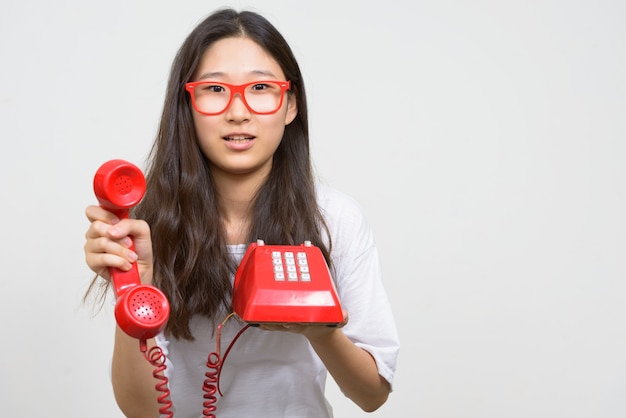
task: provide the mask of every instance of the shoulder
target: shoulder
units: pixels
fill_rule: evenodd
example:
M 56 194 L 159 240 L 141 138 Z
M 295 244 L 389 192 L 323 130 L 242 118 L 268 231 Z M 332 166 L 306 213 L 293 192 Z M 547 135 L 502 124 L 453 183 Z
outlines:
M 371 233 L 366 214 L 362 206 L 351 196 L 345 193 L 325 184 L 318 183 L 316 186 L 317 202 L 328 226 L 330 231 L 333 244 L 352 240 L 371 241 Z
M 343 218 L 350 217 L 363 218 L 365 215 L 364 211 L 360 204 L 351 196 L 345 193 L 325 184 L 319 183 L 316 186 L 317 202 L 325 217 L 330 218 Z
M 359 203 L 351 196 L 341 191 L 323 183 L 316 183 L 316 191 L 318 204 L 323 211 L 331 213 L 337 213 L 338 211 L 355 212 L 353 213 L 363 214 L 363 210 Z

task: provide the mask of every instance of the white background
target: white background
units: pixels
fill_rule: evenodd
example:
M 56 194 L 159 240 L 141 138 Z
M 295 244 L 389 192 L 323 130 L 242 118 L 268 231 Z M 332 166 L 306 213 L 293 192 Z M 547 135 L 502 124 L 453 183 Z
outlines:
M 626 190 L 626 3 L 617 0 L 469 1 L 456 0 L 396 1 L 222 1 L 4 1 L 0 15 L 0 186 L 2 215 L 0 233 L 0 368 L 2 417 L 119 417 L 107 377 L 114 325 L 111 303 L 99 314 L 80 300 L 92 276 L 85 264 L 82 249 L 87 223 L 83 209 L 96 201 L 90 184 L 96 168 L 110 158 L 123 158 L 142 166 L 155 134 L 170 64 L 182 40 L 202 18 L 221 5 L 259 10 L 281 30 L 294 49 L 307 81 L 314 160 L 322 180 L 358 198 L 369 214 L 381 252 L 387 289 L 396 315 L 402 344 L 394 390 L 387 404 L 370 416 L 446 418 L 557 417 L 626 417 L 626 270 L 624 266 Z M 365 416 L 330 384 L 329 394 L 338 417 Z

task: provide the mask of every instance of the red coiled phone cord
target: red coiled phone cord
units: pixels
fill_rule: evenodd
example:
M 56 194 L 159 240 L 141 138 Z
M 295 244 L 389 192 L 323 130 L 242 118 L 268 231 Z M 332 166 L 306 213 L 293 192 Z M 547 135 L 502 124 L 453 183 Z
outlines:
M 155 368 L 153 372 L 153 377 L 159 381 L 155 386 L 156 390 L 161 393 L 158 397 L 158 401 L 161 406 L 159 410 L 160 415 L 169 418 L 173 418 L 173 412 L 171 411 L 172 403 L 170 399 L 170 394 L 168 386 L 168 380 L 164 373 L 166 366 L 165 362 L 166 360 L 165 356 L 162 350 L 159 346 L 154 346 L 147 350 L 147 342 L 144 340 L 140 340 L 140 350 L 144 355 L 144 356 Z
M 224 325 L 234 314 L 229 314 L 222 323 L 218 325 L 216 340 L 216 351 L 209 354 L 206 365 L 208 370 L 205 374 L 206 378 L 203 384 L 204 397 L 203 408 L 203 417 L 208 418 L 216 418 L 215 412 L 217 408 L 215 404 L 217 400 L 216 392 L 223 396 L 219 386 L 220 375 L 225 361 L 231 348 L 237 340 L 249 326 L 248 324 L 240 329 L 229 345 L 222 359 L 220 356 L 221 344 L 221 331 Z
M 222 368 L 230 350 L 237 340 L 250 325 L 245 325 L 236 335 L 228 346 L 223 358 L 220 358 L 221 342 L 221 331 L 227 320 L 231 318 L 233 314 L 229 314 L 226 318 L 218 327 L 216 339 L 216 351 L 209 354 L 206 365 L 208 370 L 205 374 L 206 378 L 203 384 L 204 397 L 203 408 L 203 417 L 208 418 L 216 418 L 215 412 L 216 410 L 217 393 L 223 396 L 219 386 L 219 380 Z M 154 346 L 148 349 L 146 340 L 140 340 L 140 350 L 148 362 L 155 367 L 153 374 L 154 378 L 159 381 L 155 386 L 156 390 L 161 393 L 158 397 L 158 401 L 161 406 L 159 410 L 160 415 L 169 418 L 173 418 L 173 413 L 171 409 L 173 405 L 170 398 L 170 392 L 168 386 L 168 380 L 164 373 L 166 366 L 166 357 L 162 350 L 159 346 Z

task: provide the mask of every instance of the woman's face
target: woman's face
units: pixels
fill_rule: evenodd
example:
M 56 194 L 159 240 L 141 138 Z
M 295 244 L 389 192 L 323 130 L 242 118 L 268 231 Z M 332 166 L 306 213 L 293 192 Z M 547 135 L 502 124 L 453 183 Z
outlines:
M 281 142 L 285 127 L 297 116 L 297 108 L 294 96 L 286 93 L 282 104 L 276 113 L 262 115 L 254 113 L 248 109 L 238 94 L 233 97 L 232 101 L 224 113 L 209 116 L 199 113 L 193 108 L 193 117 L 198 143 L 205 156 L 209 159 L 214 176 L 234 174 L 239 175 L 255 175 L 266 176 L 271 168 L 273 154 Z M 268 80 L 287 81 L 279 65 L 263 48 L 249 38 L 237 37 L 223 39 L 216 42 L 205 51 L 192 81 L 212 81 L 239 85 L 255 81 Z

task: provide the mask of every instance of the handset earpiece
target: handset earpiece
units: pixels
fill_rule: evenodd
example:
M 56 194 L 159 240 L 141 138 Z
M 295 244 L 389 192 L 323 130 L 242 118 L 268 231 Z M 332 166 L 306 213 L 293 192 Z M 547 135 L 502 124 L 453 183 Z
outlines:
M 138 271 L 137 264 L 133 263 L 131 270 L 125 271 L 111 267 L 109 270 L 116 298 L 115 315 L 117 323 L 124 332 L 130 336 L 141 340 L 152 338 L 164 329 L 168 319 L 170 310 L 169 303 L 165 295 L 157 287 L 141 284 Z M 140 202 L 146 190 L 146 183 L 144 175 L 138 167 L 124 160 L 116 159 L 105 162 L 95 173 L 93 185 L 95 194 L 101 207 L 113 213 L 121 219 L 128 218 L 130 209 Z
M 94 178 L 94 191 L 101 207 L 116 214 L 119 218 L 127 218 L 129 214 L 129 210 L 140 202 L 144 195 L 146 190 L 146 181 L 144 176 L 140 169 L 133 164 L 123 160 L 117 159 L 105 162 L 97 171 Z

